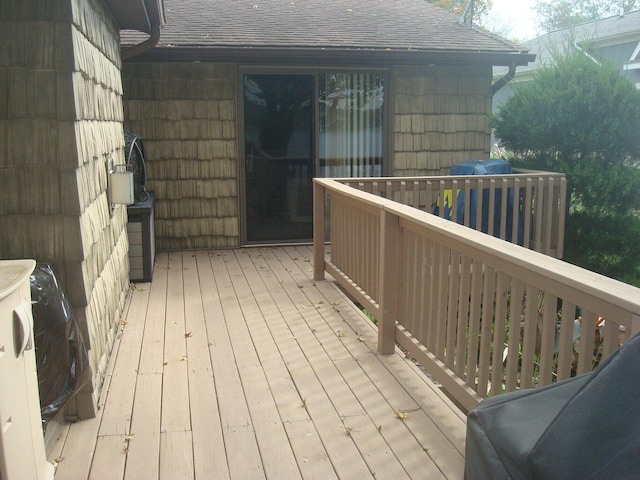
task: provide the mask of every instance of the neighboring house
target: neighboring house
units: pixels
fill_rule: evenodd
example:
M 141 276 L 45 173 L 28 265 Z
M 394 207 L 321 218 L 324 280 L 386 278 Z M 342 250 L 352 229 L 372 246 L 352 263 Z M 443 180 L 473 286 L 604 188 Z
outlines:
M 167 22 L 154 49 L 124 59 L 123 75 L 125 128 L 144 138 L 149 189 L 155 191 L 155 225 L 158 249 L 233 247 L 237 245 L 309 240 L 312 236 L 311 209 L 311 179 L 316 176 L 405 176 L 447 173 L 453 163 L 489 157 L 492 96 L 492 67 L 502 65 L 526 65 L 534 56 L 483 29 L 462 25 L 457 17 L 422 0 L 166 0 Z M 139 34 L 122 34 L 123 47 L 145 41 Z
M 164 20 L 162 0 L 26 0 L 2 3 L 0 10 L 0 259 L 32 258 L 52 264 L 68 297 L 90 350 L 90 364 L 93 374 L 91 383 L 79 397 L 76 414 L 82 417 L 91 416 L 102 383 L 129 287 L 127 252 L 126 207 L 110 205 L 107 166 L 112 161 L 117 164 L 124 162 L 122 90 L 119 30 L 124 28 L 153 33 Z
M 561 54 L 569 49 L 578 50 L 597 62 L 607 62 L 619 69 L 621 75 L 630 80 L 640 90 L 640 10 L 633 12 L 593 21 L 548 33 L 526 42 L 520 46 L 537 55 L 535 61 L 527 66 L 518 67 L 514 76 L 510 83 L 498 92 L 494 98 L 493 112 L 495 113 L 513 92 L 514 85 L 531 80 L 535 71 L 544 66 L 553 65 L 554 55 Z M 494 79 L 503 78 L 507 72 L 507 68 L 494 68 Z

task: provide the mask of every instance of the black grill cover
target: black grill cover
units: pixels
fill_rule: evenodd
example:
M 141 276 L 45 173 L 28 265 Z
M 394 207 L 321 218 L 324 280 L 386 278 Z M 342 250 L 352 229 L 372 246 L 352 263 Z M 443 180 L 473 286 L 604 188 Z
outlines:
M 505 479 L 636 479 L 640 478 L 640 336 L 635 336 L 614 353 L 594 372 L 545 387 L 506 394 L 484 400 L 468 414 L 465 465 L 465 480 Z

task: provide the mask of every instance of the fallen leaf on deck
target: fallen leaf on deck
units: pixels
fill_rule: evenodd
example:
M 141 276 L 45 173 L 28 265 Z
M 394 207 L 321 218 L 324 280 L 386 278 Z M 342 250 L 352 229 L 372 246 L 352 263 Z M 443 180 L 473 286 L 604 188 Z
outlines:
M 407 419 L 408 417 L 408 413 L 403 411 L 396 411 L 395 414 L 396 418 L 403 421 Z

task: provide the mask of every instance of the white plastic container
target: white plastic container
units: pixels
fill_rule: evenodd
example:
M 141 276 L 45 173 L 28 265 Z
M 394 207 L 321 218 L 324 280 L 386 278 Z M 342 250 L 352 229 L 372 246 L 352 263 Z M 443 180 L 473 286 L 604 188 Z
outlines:
M 54 467 L 46 459 L 40 409 L 33 331 L 33 323 L 29 277 L 35 267 L 35 260 L 0 261 L 0 480 L 48 480 L 54 478 Z

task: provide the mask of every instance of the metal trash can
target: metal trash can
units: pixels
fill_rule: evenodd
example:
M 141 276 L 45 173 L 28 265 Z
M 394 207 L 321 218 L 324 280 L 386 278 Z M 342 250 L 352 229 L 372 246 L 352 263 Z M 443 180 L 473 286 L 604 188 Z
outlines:
M 129 243 L 130 280 L 136 282 L 152 282 L 155 254 L 154 209 L 155 196 L 153 191 L 149 191 L 146 200 L 137 202 L 127 207 L 128 215 L 128 221 L 127 228 Z

